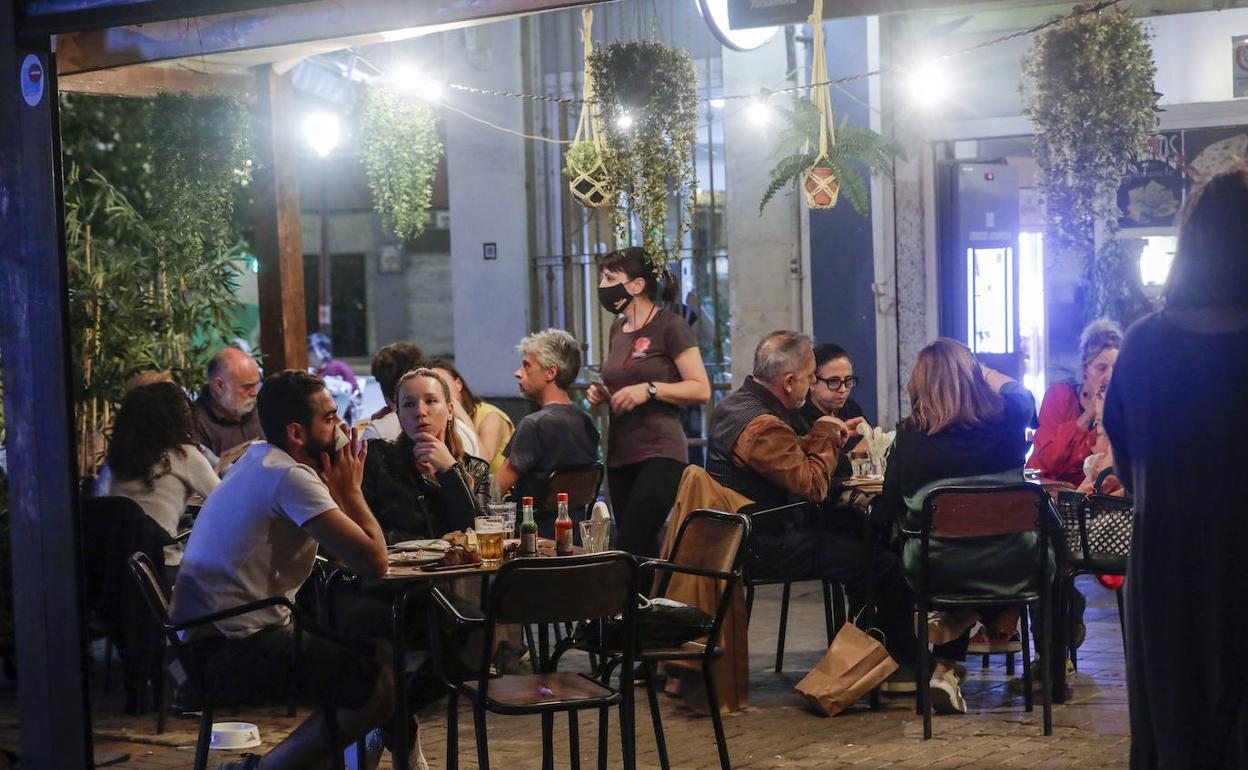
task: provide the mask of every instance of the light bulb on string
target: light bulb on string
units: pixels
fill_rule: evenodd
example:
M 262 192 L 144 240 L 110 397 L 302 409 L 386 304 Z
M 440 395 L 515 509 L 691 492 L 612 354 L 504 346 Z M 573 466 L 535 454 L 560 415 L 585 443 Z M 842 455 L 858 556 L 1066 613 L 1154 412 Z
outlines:
M 768 101 L 764 98 L 759 98 L 751 101 L 747 111 L 751 123 L 759 127 L 764 127 L 770 122 L 772 115 L 772 111 Z
M 340 128 L 338 116 L 330 112 L 317 112 L 308 115 L 305 119 L 304 124 L 305 139 L 319 157 L 326 158 L 338 144 L 340 135 Z
M 725 99 L 721 98 L 713 98 L 709 100 L 710 106 L 715 109 L 721 109 L 725 107 L 726 103 Z
M 911 99 L 915 104 L 924 109 L 929 109 L 944 101 L 950 90 L 950 85 L 947 71 L 941 62 L 936 60 L 932 60 L 914 66 L 907 74 L 907 84 Z

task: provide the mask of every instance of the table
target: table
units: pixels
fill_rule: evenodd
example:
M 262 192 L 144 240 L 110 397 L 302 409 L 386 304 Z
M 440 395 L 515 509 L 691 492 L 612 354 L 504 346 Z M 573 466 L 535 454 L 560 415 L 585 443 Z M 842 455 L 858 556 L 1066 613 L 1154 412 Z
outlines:
M 478 564 L 440 571 L 425 571 L 419 565 L 403 564 L 392 565 L 385 576 L 361 579 L 361 585 L 373 588 L 382 588 L 393 592 L 391 613 L 394 677 L 396 690 L 395 743 L 399 746 L 408 746 L 410 739 L 408 732 L 410 711 L 407 699 L 406 656 L 406 606 L 410 591 L 439 581 L 479 575 L 485 585 L 490 576 L 502 566 Z M 539 539 L 539 557 L 556 557 L 554 540 Z M 397 770 L 411 770 L 408 753 L 402 751 L 393 756 L 393 767 Z M 355 575 L 344 567 L 334 570 L 326 582 L 326 592 L 330 591 L 337 579 Z M 585 552 L 580 547 L 574 547 L 574 554 Z M 431 627 L 429 633 L 437 633 L 438 629 Z

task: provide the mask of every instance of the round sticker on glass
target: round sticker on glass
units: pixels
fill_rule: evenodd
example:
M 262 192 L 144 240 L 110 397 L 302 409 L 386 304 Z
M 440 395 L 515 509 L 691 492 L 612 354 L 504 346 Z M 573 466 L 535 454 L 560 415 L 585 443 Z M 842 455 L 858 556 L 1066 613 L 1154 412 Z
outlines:
M 46 86 L 46 75 L 43 64 L 35 54 L 25 56 L 20 71 L 20 82 L 22 95 L 29 107 L 36 107 L 42 100 Z

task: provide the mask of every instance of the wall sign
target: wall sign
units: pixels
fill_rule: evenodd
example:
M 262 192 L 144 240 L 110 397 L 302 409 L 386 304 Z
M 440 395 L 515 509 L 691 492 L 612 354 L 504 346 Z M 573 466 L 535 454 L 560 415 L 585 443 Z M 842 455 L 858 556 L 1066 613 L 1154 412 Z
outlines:
M 493 242 L 489 242 L 487 243 L 483 243 L 483 258 L 486 260 L 496 260 L 498 255 L 497 252 L 497 244 Z
M 20 84 L 23 98 L 28 106 L 35 107 L 41 103 L 46 87 L 46 75 L 43 64 L 35 54 L 29 54 L 24 58 L 20 71 Z

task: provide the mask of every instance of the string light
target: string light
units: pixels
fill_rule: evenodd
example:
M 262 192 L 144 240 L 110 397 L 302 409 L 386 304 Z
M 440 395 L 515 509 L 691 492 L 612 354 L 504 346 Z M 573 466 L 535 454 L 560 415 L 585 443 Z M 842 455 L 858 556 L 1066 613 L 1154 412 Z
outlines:
M 907 76 L 907 83 L 910 97 L 915 103 L 924 108 L 931 108 L 944 101 L 950 90 L 948 76 L 944 67 L 938 61 L 934 60 L 911 69 Z
M 317 112 L 308 115 L 305 119 L 304 124 L 305 138 L 316 154 L 323 158 L 327 157 L 338 144 L 340 133 L 339 119 L 336 114 L 327 112 Z
M 717 109 L 721 109 L 725 107 L 726 101 L 722 98 L 713 98 L 709 100 L 709 104 L 712 108 Z

